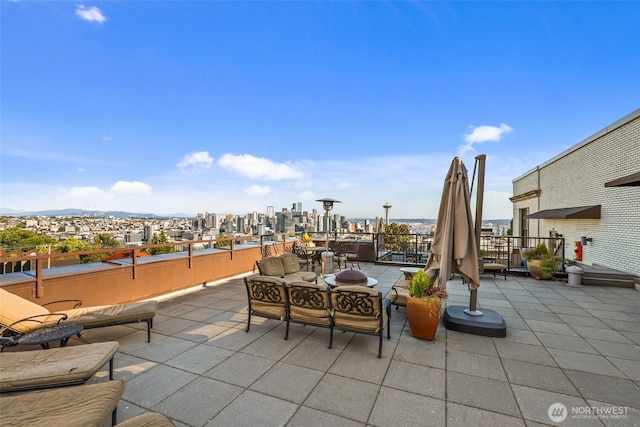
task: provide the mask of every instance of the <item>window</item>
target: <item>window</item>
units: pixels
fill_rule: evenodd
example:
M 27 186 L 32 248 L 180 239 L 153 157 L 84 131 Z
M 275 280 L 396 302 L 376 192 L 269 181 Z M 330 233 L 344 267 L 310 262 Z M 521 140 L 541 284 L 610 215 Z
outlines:
M 519 209 L 519 218 L 520 236 L 523 237 L 528 237 L 529 235 L 529 226 L 528 228 L 529 223 L 527 217 L 529 213 L 529 208 L 525 208 L 523 209 Z

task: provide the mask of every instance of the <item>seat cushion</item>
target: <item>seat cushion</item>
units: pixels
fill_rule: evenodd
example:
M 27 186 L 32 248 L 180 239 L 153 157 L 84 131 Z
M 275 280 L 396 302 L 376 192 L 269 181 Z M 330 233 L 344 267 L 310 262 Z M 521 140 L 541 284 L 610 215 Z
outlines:
M 0 391 L 5 392 L 36 387 L 44 388 L 76 383 L 86 381 L 98 371 L 113 357 L 119 346 L 118 342 L 103 342 L 98 343 L 41 350 L 3 353 L 0 359 Z
M 299 271 L 298 272 L 285 275 L 285 279 L 287 282 L 302 281 L 311 282 L 315 282 L 317 279 L 315 272 Z
M 331 320 L 330 311 L 330 303 L 329 294 L 326 287 L 318 284 L 302 281 L 298 281 L 289 284 L 289 307 L 290 319 L 295 322 L 310 323 L 329 325 Z
M 51 313 L 48 309 L 3 289 L 0 289 L 0 323 L 4 327 L 9 327 L 16 332 L 21 333 L 26 333 L 43 325 L 40 322 L 46 323 L 51 322 L 56 323 L 60 318 L 60 316 L 46 316 Z M 39 316 L 33 321 L 26 321 L 13 325 L 15 322 L 32 316 Z
M 103 426 L 111 418 L 111 414 L 120 399 L 124 390 L 125 384 L 123 380 L 113 380 L 94 384 L 35 391 L 23 393 L 4 395 L 0 399 L 0 411 L 3 427 L 16 426 L 59 426 L 72 427 Z
M 290 253 L 286 253 L 279 256 L 280 260 L 281 259 L 285 275 L 288 274 L 295 273 L 300 271 L 300 265 L 298 261 L 298 257 L 294 254 Z
M 286 318 L 286 310 L 284 304 L 279 304 L 267 303 L 260 301 L 251 301 L 251 308 L 252 314 L 258 315 L 271 318 L 283 320 Z
M 379 316 L 365 316 L 357 315 L 336 311 L 334 311 L 333 319 L 335 328 L 342 328 L 371 333 L 377 333 L 380 329 Z M 383 316 L 383 325 L 387 318 Z
M 372 333 L 380 331 L 380 324 L 379 320 L 381 315 L 385 321 L 387 317 L 383 315 L 377 290 L 361 286 L 351 285 L 349 286 L 340 286 L 334 289 L 331 293 L 331 301 L 335 328 L 344 327 L 342 328 Z M 352 292 L 355 294 L 354 298 L 344 299 L 344 295 Z
M 259 264 L 260 274 L 267 276 L 275 276 L 279 277 L 284 276 L 285 272 L 281 257 L 268 257 L 261 260 Z
M 251 306 L 251 314 L 261 315 L 261 316 L 285 320 L 286 316 L 286 305 L 287 297 L 284 285 L 284 280 L 279 278 L 259 275 L 255 275 L 246 279 L 247 291 Z
M 112 325 L 138 322 L 144 319 L 149 319 L 154 317 L 157 309 L 157 301 L 144 301 L 140 302 L 135 302 L 111 305 L 88 307 L 82 307 L 58 312 L 65 314 L 69 317 L 60 323 L 77 323 L 81 324 L 86 328 L 92 328 Z

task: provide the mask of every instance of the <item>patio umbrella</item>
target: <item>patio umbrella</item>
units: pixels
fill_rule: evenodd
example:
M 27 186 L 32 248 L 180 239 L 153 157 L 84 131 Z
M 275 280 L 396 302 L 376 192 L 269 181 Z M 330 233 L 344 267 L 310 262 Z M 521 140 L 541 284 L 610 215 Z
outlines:
M 462 161 L 457 157 L 453 159 L 450 169 L 445 180 L 438 218 L 436 233 L 429 257 L 425 269 L 431 273 L 439 269 L 439 275 L 436 284 L 444 287 L 452 272 L 458 272 L 471 291 L 469 307 L 447 304 L 443 317 L 444 326 L 449 329 L 461 332 L 493 337 L 506 337 L 506 323 L 496 311 L 484 308 L 480 311 L 476 309 L 477 291 L 479 284 L 478 249 L 480 237 L 484 183 L 484 167 L 485 155 L 478 155 L 475 160 L 480 164 L 478 175 L 478 187 L 476 201 L 476 226 L 474 227 L 471 215 L 470 194 L 467 171 Z
M 444 288 L 447 281 L 453 272 L 459 273 L 471 291 L 476 290 L 479 286 L 478 257 L 473 221 L 471 215 L 470 194 L 467 171 L 465 165 L 459 157 L 455 157 L 446 176 L 438 215 L 436 232 L 426 265 L 426 270 L 440 269 L 436 284 Z

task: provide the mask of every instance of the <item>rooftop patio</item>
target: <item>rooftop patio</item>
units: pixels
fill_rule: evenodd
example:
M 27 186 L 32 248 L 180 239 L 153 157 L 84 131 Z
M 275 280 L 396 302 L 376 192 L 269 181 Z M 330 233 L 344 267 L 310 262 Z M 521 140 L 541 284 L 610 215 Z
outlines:
M 494 309 L 506 319 L 507 338 L 488 338 L 441 329 L 433 342 L 415 339 L 410 334 L 404 307 L 392 311 L 390 340 L 384 340 L 382 359 L 377 358 L 377 337 L 350 333 L 336 333 L 332 350 L 328 348 L 329 330 L 292 324 L 288 341 L 284 340 L 284 323 L 255 317 L 249 333 L 245 332 L 247 297 L 241 276 L 163 298 L 153 326 L 151 343 L 147 343 L 144 325 L 120 326 L 85 331 L 80 338 L 71 338 L 69 345 L 115 340 L 121 343 L 115 361 L 115 377 L 126 381 L 126 390 L 118 408 L 119 422 L 149 410 L 165 413 L 179 426 L 307 426 L 328 425 L 351 426 L 458 426 L 466 424 L 501 426 L 554 425 L 547 412 L 553 403 L 563 403 L 569 412 L 563 425 L 640 425 L 640 293 L 634 289 L 594 287 L 573 288 L 560 281 L 545 282 L 522 277 L 482 275 L 477 306 Z M 384 294 L 402 277 L 399 267 L 362 263 L 362 270 L 380 282 L 376 288 Z M 448 283 L 449 304 L 468 305 L 469 293 L 458 277 Z M 106 366 L 91 382 L 108 380 Z M 605 413 L 599 417 L 589 414 L 589 407 Z M 5 351 L 22 351 L 29 348 L 17 346 Z M 616 406 L 615 418 L 609 411 Z

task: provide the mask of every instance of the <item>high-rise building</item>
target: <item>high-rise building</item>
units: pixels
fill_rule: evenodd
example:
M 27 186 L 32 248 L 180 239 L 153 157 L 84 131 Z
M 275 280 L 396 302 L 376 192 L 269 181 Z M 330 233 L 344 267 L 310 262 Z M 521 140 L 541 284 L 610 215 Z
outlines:
M 142 241 L 146 241 L 144 242 L 150 241 L 153 236 L 154 231 L 154 227 L 152 225 L 146 224 L 143 226 L 143 230 Z
M 274 206 L 267 206 L 267 217 L 272 218 L 275 216 L 275 211 Z

